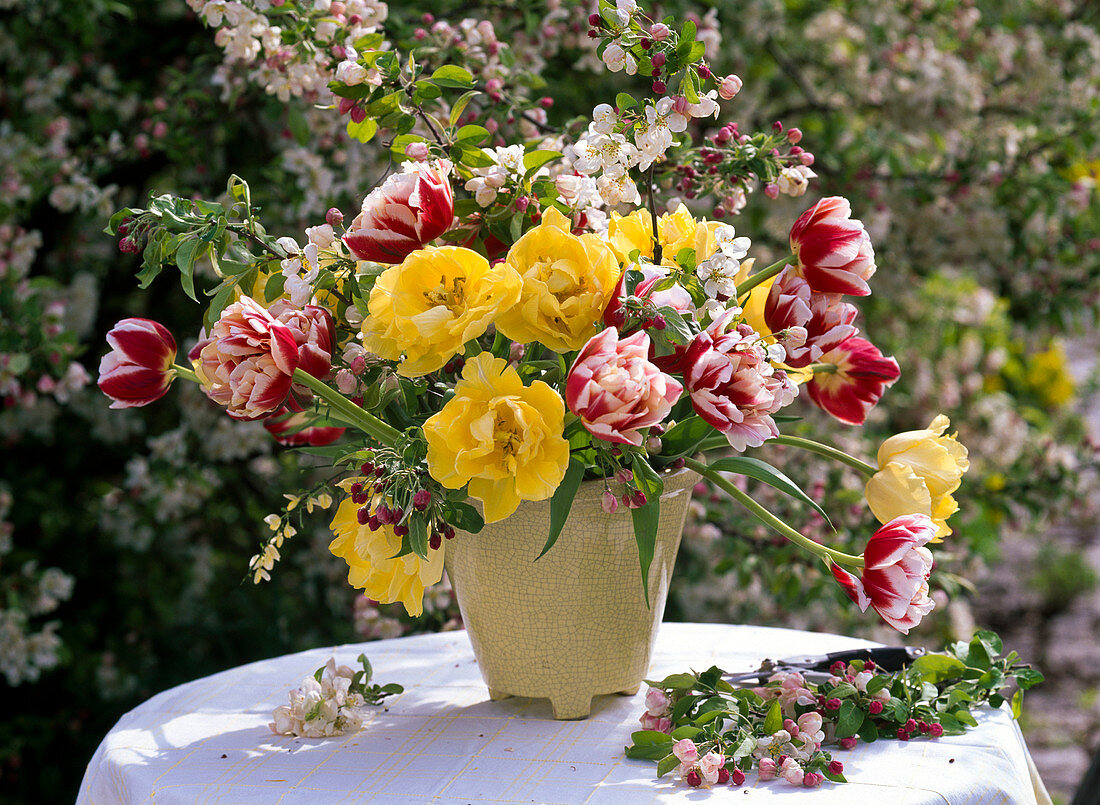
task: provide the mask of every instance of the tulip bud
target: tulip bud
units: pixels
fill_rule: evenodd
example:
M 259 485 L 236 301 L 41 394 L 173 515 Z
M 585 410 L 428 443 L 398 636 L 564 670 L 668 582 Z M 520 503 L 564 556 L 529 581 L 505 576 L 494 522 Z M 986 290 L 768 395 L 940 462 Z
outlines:
M 176 344 L 170 332 L 157 322 L 140 318 L 129 318 L 118 322 L 107 335 L 107 341 L 112 349 L 100 362 L 98 387 L 113 401 L 110 408 L 142 407 L 164 396 L 176 374 L 173 368 L 176 352 Z

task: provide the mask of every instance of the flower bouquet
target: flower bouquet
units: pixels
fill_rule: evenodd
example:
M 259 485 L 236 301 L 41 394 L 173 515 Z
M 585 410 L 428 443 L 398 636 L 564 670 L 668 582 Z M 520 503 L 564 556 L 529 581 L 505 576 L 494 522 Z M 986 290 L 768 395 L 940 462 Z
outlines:
M 799 396 L 847 425 L 859 425 L 899 374 L 899 366 L 859 334 L 852 297 L 867 296 L 876 266 L 870 237 L 844 198 L 825 198 L 804 211 L 789 230 L 790 253 L 757 268 L 750 239 L 720 219 L 740 211 L 751 194 L 802 196 L 814 174 L 798 128 L 749 133 L 715 119 L 743 86 L 738 76 L 712 74 L 695 23 L 652 19 L 631 0 L 602 1 L 588 23 L 597 54 L 609 70 L 648 77 L 646 94 L 621 93 L 594 108 L 589 119 L 554 128 L 546 122 L 551 98 L 534 98 L 519 72 L 508 71 L 509 48 L 480 32 L 476 47 L 457 47 L 426 32 L 401 51 L 353 14 L 337 21 L 341 60 L 328 89 L 352 139 L 377 143 L 395 166 L 350 219 L 334 208 L 299 240 L 268 233 L 246 182 L 232 176 L 224 204 L 165 195 L 115 214 L 108 228 L 124 252 L 143 253 L 140 283 L 146 288 L 166 266 L 177 268 L 189 297 L 209 277 L 203 335 L 181 363 L 168 329 L 147 319 L 125 319 L 109 332 L 98 385 L 120 407 L 147 405 L 165 394 L 176 376 L 194 381 L 234 419 L 261 420 L 276 440 L 323 461 L 329 477 L 290 495 L 285 510 L 267 517 L 271 535 L 249 564 L 256 583 L 270 576 L 297 517 L 336 504 L 331 552 L 348 563 L 350 583 L 381 603 L 401 601 L 410 614 L 420 615 L 425 588 L 441 581 L 445 557 L 466 543 L 492 555 L 512 541 L 490 526 L 516 518 L 537 540 L 527 563 L 552 556 L 586 480 L 597 489 L 594 520 L 626 517 L 638 603 L 654 614 L 645 630 L 651 639 L 664 601 L 650 598 L 652 584 L 666 585 L 683 515 L 670 546 L 661 550 L 662 495 L 704 477 L 784 536 L 821 558 L 853 601 L 905 633 L 931 610 L 929 543 L 943 539 L 968 457 L 939 416 L 928 429 L 896 435 L 881 445 L 877 467 L 824 444 L 780 433 Z M 775 488 L 826 516 L 824 509 L 780 470 L 751 453 L 770 441 L 804 449 L 866 473 L 868 507 L 881 524 L 861 555 L 846 554 L 809 539 L 765 509 L 729 477 L 742 474 Z M 457 584 L 460 600 L 470 586 L 528 593 L 506 567 Z M 644 650 L 633 683 L 617 680 L 608 691 L 636 689 L 649 658 Z M 714 220 L 699 218 L 685 202 L 710 207 Z

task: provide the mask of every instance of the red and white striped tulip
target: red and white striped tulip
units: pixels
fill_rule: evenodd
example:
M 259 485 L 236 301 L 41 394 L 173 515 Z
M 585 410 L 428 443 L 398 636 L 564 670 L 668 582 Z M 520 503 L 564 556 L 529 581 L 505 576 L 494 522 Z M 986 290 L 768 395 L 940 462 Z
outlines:
M 870 606 L 892 627 L 905 634 L 936 606 L 929 596 L 928 580 L 933 566 L 933 555 L 925 546 L 936 534 L 936 526 L 926 514 L 914 514 L 897 517 L 879 528 L 871 537 L 864 552 L 865 565 L 859 578 L 835 564 L 831 564 L 833 575 L 851 599 L 864 613 Z
M 852 425 L 863 424 L 867 415 L 881 397 L 885 390 L 901 376 L 897 361 L 891 357 L 885 357 L 873 344 L 862 338 L 853 336 L 823 355 L 817 362 L 836 366 L 835 372 L 816 372 L 812 380 L 806 384 L 806 389 L 814 403 L 840 421 Z
M 762 445 L 765 440 L 779 436 L 779 429 L 770 415 L 792 402 L 799 391 L 783 371 L 772 369 L 758 334 L 748 324 L 741 324 L 734 331 L 724 332 L 736 311 L 730 311 L 693 339 L 679 363 L 695 411 L 726 437 L 732 447 L 739 451 Z
M 364 199 L 361 212 L 353 221 L 342 241 L 358 259 L 388 264 L 399 264 L 411 253 L 425 246 L 448 230 L 454 219 L 454 200 L 450 177 L 451 163 L 445 159 L 430 163 L 405 162 L 404 172 L 391 176 Z
M 787 268 L 777 277 L 770 290 L 764 308 L 764 321 L 774 334 L 791 327 L 804 327 L 807 335 L 804 345 L 787 347 L 785 363 L 793 367 L 801 368 L 821 359 L 822 355 L 837 347 L 859 331 L 852 323 L 858 312 L 855 306 L 843 301 L 841 295 L 815 292 L 801 275 L 795 269 Z
M 278 443 L 288 446 L 323 446 L 333 443 L 345 433 L 346 428 L 342 427 L 323 426 L 303 427 L 308 420 L 307 415 L 301 412 L 299 406 L 293 402 L 293 398 L 288 398 L 287 405 L 280 408 L 271 416 L 264 420 L 264 427 Z
M 851 218 L 850 202 L 841 197 L 829 197 L 818 202 L 799 217 L 790 232 L 790 246 L 799 263 L 799 269 L 812 289 L 820 293 L 835 293 L 859 296 L 869 295 L 871 291 L 867 282 L 876 270 L 874 250 L 862 222 Z
M 100 360 L 98 387 L 112 400 L 111 408 L 141 407 L 156 401 L 165 395 L 175 375 L 173 368 L 177 346 L 172 334 L 161 324 L 145 318 L 128 318 L 118 322 L 107 334 L 106 339 L 112 350 Z
M 256 301 L 243 295 L 239 300 L 226 308 L 211 329 L 209 336 L 190 353 L 195 359 L 195 370 L 208 397 L 227 408 L 229 415 L 239 419 L 257 419 L 271 415 L 285 403 L 291 389 L 293 372 L 299 365 L 298 345 L 291 329 L 278 321 Z
M 681 384 L 649 361 L 650 338 L 643 330 L 619 341 L 616 327 L 609 327 L 590 339 L 579 354 L 567 377 L 565 399 L 571 411 L 579 416 L 584 427 L 597 438 L 612 442 L 637 445 L 643 444 L 641 430 L 660 423 L 669 413 L 683 390 Z

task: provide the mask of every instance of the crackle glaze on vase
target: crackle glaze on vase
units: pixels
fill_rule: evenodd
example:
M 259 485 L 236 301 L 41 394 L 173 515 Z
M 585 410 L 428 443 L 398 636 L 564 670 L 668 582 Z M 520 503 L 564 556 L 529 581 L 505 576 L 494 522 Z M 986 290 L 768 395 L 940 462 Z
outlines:
M 610 515 L 601 510 L 604 481 L 582 483 L 564 527 L 554 546 L 536 562 L 549 533 L 550 501 L 523 502 L 512 517 L 486 526 L 479 534 L 458 533 L 447 545 L 445 563 L 483 677 L 493 700 L 514 696 L 549 698 L 556 719 L 576 719 L 588 717 L 593 694 L 635 694 L 648 670 L 652 647 L 663 615 L 669 585 L 696 474 L 686 469 L 665 475 L 656 543 L 648 580 L 650 607 L 646 607 L 630 510 L 625 507 Z

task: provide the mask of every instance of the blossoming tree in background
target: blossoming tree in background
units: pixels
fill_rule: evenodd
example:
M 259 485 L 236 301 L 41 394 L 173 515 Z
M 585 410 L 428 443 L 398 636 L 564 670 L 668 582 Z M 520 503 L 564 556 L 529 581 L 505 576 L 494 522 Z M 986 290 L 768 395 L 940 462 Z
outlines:
M 252 179 L 253 200 L 274 232 L 318 223 L 331 206 L 351 212 L 386 171 L 380 140 L 351 146 L 345 124 L 366 122 L 362 99 L 327 96 L 329 80 L 360 88 L 378 77 L 345 56 L 344 34 L 418 44 L 471 72 L 483 94 L 467 103 L 512 110 L 485 121 L 491 163 L 471 167 L 458 206 L 484 210 L 499 196 L 530 206 L 533 188 L 503 138 L 530 137 L 591 112 L 597 96 L 614 108 L 617 91 L 646 85 L 625 57 L 617 74 L 605 71 L 581 4 L 522 3 L 515 13 L 486 15 L 470 4 L 433 3 L 432 14 L 372 2 L 336 5 L 223 3 L 130 5 L 131 19 L 109 5 L 43 2 L 0 10 L 8 126 L 0 127 L 4 193 L 0 201 L 0 411 L 12 538 L 0 540 L 0 575 L 22 593 L 5 597 L 3 658 L 20 682 L 61 663 L 72 672 L 53 681 L 96 679 L 94 696 L 20 693 L 19 705 L 75 726 L 72 775 L 80 776 L 85 736 L 104 731 L 129 701 L 181 680 L 271 651 L 333 639 L 350 601 L 326 576 L 327 528 L 269 516 L 271 547 L 300 531 L 267 598 L 218 585 L 256 535 L 253 523 L 279 506 L 289 478 L 269 432 L 290 444 L 321 443 L 333 434 L 329 427 L 304 428 L 304 411 L 263 422 L 233 422 L 188 387 L 161 400 L 163 419 L 106 413 L 104 399 L 88 387 L 103 332 L 120 317 L 137 313 L 123 256 L 99 232 L 106 209 L 144 203 L 147 190 L 214 198 L 232 171 Z M 844 9 L 763 0 L 698 15 L 674 2 L 661 11 L 694 21 L 721 99 L 738 94 L 729 119 L 711 123 L 717 146 L 742 145 L 739 157 L 721 162 L 701 148 L 675 173 L 653 170 L 674 215 L 658 220 L 669 252 L 686 246 L 675 194 L 701 215 L 751 233 L 763 262 L 779 258 L 798 210 L 783 199 L 802 193 L 845 196 L 868 226 L 877 254 L 876 294 L 860 301 L 862 321 L 850 321 L 906 369 L 882 404 L 839 447 L 869 456 L 889 434 L 925 426 L 940 412 L 948 414 L 973 452 L 966 497 L 935 579 L 957 593 L 950 572 L 989 558 L 992 542 L 1073 514 L 1088 498 L 1090 448 L 1068 411 L 1074 390 L 1047 321 L 1073 317 L 1096 302 L 1095 105 L 1094 11 L 1013 3 L 981 8 L 893 3 Z M 669 613 L 827 627 L 846 617 L 831 575 L 726 510 L 728 496 L 700 492 Z M 858 551 L 865 478 L 847 466 L 810 474 L 784 456 L 800 449 L 771 442 L 767 455 L 819 502 L 830 489 L 832 525 L 766 485 L 751 487 L 756 500 L 813 538 Z M 36 720 L 17 716 L 0 762 L 22 763 L 21 785 L 41 796 L 59 783 L 32 776 L 35 756 L 56 758 Z M 187 352 L 194 342 L 193 306 L 166 283 L 142 298 L 140 315 L 166 322 Z M 554 191 L 570 209 L 599 217 L 599 192 L 618 185 L 597 165 L 592 176 L 557 176 Z M 768 181 L 712 192 L 773 146 L 797 156 Z M 46 651 L 31 650 L 34 584 L 49 586 L 57 623 Z M 360 596 L 353 605 L 361 634 L 392 636 L 408 623 Z M 776 330 L 805 302 L 817 322 L 846 320 L 846 306 L 814 308 L 794 285 L 770 314 Z M 431 588 L 424 601 L 437 626 L 447 620 L 448 593 Z M 339 389 L 350 395 L 366 354 L 353 347 Z M 174 660 L 170 634 L 182 624 L 196 641 Z M 289 296 L 315 278 L 279 265 Z M 742 133 L 770 129 L 777 119 L 788 124 L 769 139 L 739 144 Z M 260 617 L 280 623 L 277 649 L 253 625 Z M 813 439 L 820 423 L 808 416 L 783 428 Z M 290 496 L 291 514 L 325 503 L 319 495 Z M 61 457 L 63 472 L 34 470 L 45 454 Z M 680 125 L 674 108 L 648 147 Z M 728 283 L 720 258 L 704 282 Z M 205 260 L 195 262 L 199 287 L 213 278 Z M 736 539 L 715 539 L 719 527 L 737 521 Z M 320 609 L 333 612 L 324 635 L 314 631 Z M 149 37 L 157 40 L 164 67 L 148 54 Z M 250 294 L 264 305 L 265 278 Z

